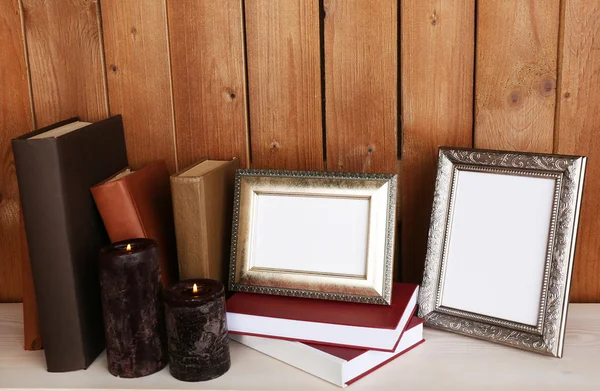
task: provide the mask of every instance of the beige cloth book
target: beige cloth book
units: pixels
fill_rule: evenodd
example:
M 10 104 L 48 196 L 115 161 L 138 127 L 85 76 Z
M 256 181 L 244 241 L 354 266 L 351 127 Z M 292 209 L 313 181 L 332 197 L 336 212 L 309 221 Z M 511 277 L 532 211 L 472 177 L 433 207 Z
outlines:
M 235 172 L 239 165 L 239 159 L 228 161 L 203 160 L 171 176 L 171 188 L 172 194 L 180 279 L 201 278 L 209 278 L 219 280 L 227 286 L 227 275 L 230 250 Z

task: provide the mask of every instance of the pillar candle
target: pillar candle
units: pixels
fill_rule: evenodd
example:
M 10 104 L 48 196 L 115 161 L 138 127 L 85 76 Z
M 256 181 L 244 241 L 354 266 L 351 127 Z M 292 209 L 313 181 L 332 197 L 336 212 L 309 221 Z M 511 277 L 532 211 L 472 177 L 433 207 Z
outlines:
M 223 284 L 215 280 L 201 279 L 182 281 L 171 286 L 165 291 L 165 304 L 170 373 L 177 379 L 185 381 L 204 381 L 216 378 L 225 373 L 230 367 L 230 359 L 226 319 L 225 300 L 225 292 Z
M 134 378 L 149 375 L 158 371 L 166 366 L 168 359 L 166 345 L 166 333 L 164 321 L 164 312 L 161 295 L 161 278 L 156 241 L 149 239 L 132 239 L 115 243 L 105 247 L 101 250 L 99 262 L 102 304 L 103 308 L 107 355 L 109 372 L 115 376 L 127 378 Z

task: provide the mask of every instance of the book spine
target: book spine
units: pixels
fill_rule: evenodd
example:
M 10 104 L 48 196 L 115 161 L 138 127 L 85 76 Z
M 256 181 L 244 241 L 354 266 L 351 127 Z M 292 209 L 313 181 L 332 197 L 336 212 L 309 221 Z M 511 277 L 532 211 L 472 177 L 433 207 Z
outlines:
M 58 152 L 60 159 L 66 220 L 71 258 L 77 308 L 72 314 L 77 316 L 80 326 L 85 368 L 89 366 L 104 349 L 104 332 L 100 292 L 99 276 L 97 264 L 100 248 L 111 243 L 90 191 L 91 187 L 128 166 L 121 116 L 115 116 L 90 125 L 79 130 L 57 138 Z M 67 349 L 63 346 L 63 355 Z
M 62 171 L 56 138 L 35 140 L 13 140 L 13 148 L 28 245 L 31 262 L 31 266 L 48 371 L 53 372 L 61 372 L 82 369 L 85 365 L 85 360 L 79 318 L 68 231 L 67 218 L 62 179 Z
M 191 178 L 171 177 L 171 184 L 172 199 L 179 266 L 179 273 L 180 279 L 201 278 L 209 278 L 209 267 L 206 254 L 206 220 L 204 202 L 204 187 L 199 178 Z
M 200 260 L 199 265 L 202 269 L 202 278 L 217 279 L 212 273 L 211 266 L 211 261 L 209 253 L 209 248 L 208 229 L 211 228 L 208 216 L 208 206 L 206 190 L 206 179 L 203 177 L 199 177 L 195 184 L 195 191 L 198 197 L 194 197 L 198 203 L 198 210 L 199 216 L 197 221 L 198 233 L 198 243 L 196 247 Z

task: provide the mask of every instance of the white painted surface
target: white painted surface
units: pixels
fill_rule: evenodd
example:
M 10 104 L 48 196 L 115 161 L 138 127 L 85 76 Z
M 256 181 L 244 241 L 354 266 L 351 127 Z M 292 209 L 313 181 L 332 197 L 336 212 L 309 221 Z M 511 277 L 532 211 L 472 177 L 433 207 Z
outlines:
M 600 357 L 600 304 L 576 304 L 570 306 L 563 359 L 557 359 L 429 328 L 424 329 L 425 343 L 349 387 L 350 391 L 369 390 L 470 390 L 474 389 L 495 390 L 600 390 L 600 374 L 598 361 Z M 340 388 L 235 342 L 231 343 L 232 368 L 223 376 L 210 382 L 198 383 L 180 382 L 170 376 L 167 369 L 148 377 L 130 380 L 113 377 L 107 371 L 104 353 L 87 371 L 58 374 L 46 372 L 43 351 L 28 352 L 23 350 L 22 308 L 20 304 L 1 304 L 0 309 L 0 388 L 5 389 L 139 389 L 177 390 L 182 389 L 212 390 L 340 390 Z
M 465 171 L 459 171 L 452 220 L 444 285 L 442 295 L 442 305 L 449 307 L 536 326 L 538 317 L 553 200 L 555 182 L 554 178 L 537 178 Z
M 366 276 L 366 270 L 369 218 L 369 200 L 337 197 L 270 195 L 261 194 L 257 196 L 256 218 L 252 252 L 252 263 L 254 267 L 298 271 Z

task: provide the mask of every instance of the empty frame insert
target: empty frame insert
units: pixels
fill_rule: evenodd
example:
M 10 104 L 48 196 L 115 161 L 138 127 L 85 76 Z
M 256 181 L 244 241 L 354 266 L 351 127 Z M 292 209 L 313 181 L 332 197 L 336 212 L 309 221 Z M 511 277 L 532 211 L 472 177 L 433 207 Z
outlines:
M 440 148 L 438 169 L 423 281 L 419 302 L 419 314 L 430 325 L 467 335 L 558 357 L 562 355 L 563 340 L 586 157 Z
M 231 257 L 229 282 L 231 290 L 269 294 L 382 304 L 390 304 L 393 261 L 396 179 L 395 175 L 376 174 L 251 170 L 238 170 L 236 177 Z

